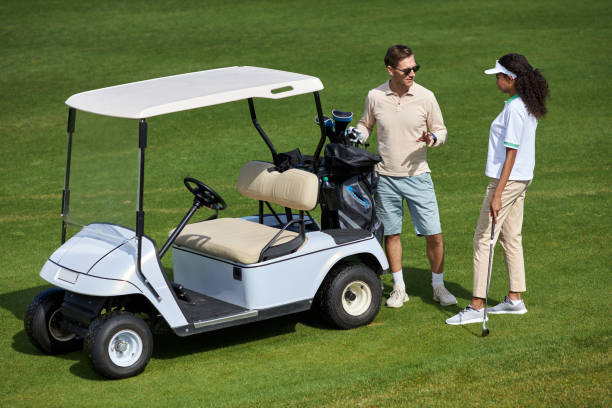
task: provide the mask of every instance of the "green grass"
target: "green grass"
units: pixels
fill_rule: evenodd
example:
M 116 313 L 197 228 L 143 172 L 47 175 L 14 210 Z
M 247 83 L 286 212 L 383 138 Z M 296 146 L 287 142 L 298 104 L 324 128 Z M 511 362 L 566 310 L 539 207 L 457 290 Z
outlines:
M 612 406 L 611 307 L 612 125 L 610 94 L 612 86 L 612 5 L 607 1 L 446 1 L 416 2 L 394 1 L 287 2 L 155 1 L 69 2 L 4 1 L 0 6 L 0 166 L 0 348 L 0 407 L 116 406 L 239 407 L 298 406 Z M 21 319 L 30 299 L 47 285 L 37 275 L 45 260 L 59 244 L 61 195 L 66 147 L 66 97 L 78 92 L 137 80 L 232 65 L 256 65 L 310 74 L 321 78 L 326 88 L 321 92 L 325 113 L 335 108 L 361 113 L 366 92 L 386 79 L 382 58 L 388 45 L 398 42 L 411 44 L 422 66 L 416 81 L 436 92 L 449 132 L 448 143 L 428 156 L 440 207 L 446 250 L 445 280 L 460 301 L 457 308 L 442 308 L 432 302 L 423 240 L 412 236 L 409 220 L 404 226 L 404 271 L 411 300 L 400 311 L 383 308 L 371 326 L 349 331 L 331 330 L 305 313 L 189 338 L 157 337 L 153 357 L 143 375 L 122 381 L 102 381 L 81 352 L 58 357 L 41 355 L 27 340 Z M 489 124 L 502 107 L 504 97 L 481 71 L 506 52 L 521 52 L 545 74 L 552 89 L 548 115 L 538 126 L 535 181 L 528 191 L 523 229 L 528 291 L 525 296 L 529 313 L 523 316 L 492 316 L 488 325 L 492 335 L 480 339 L 480 326 L 450 327 L 443 320 L 468 303 L 471 293 L 472 237 L 486 183 L 484 168 Z M 228 217 L 255 211 L 255 205 L 234 191 L 238 167 L 250 159 L 269 159 L 269 154 L 250 122 L 246 102 L 242 102 L 151 119 L 145 200 L 146 232 L 159 242 L 180 219 L 192 201 L 180 181 L 187 175 L 198 177 L 221 193 L 229 204 Z M 259 120 L 281 152 L 298 147 L 311 154 L 318 139 L 312 95 L 282 101 L 255 101 Z M 93 185 L 112 175 L 134 173 L 135 159 L 130 152 L 124 162 L 118 154 L 104 172 L 88 180 Z M 502 255 L 498 248 L 490 292 L 492 301 L 502 299 L 508 286 Z M 121 145 L 134 150 L 136 138 Z M 391 279 L 384 276 L 388 296 Z

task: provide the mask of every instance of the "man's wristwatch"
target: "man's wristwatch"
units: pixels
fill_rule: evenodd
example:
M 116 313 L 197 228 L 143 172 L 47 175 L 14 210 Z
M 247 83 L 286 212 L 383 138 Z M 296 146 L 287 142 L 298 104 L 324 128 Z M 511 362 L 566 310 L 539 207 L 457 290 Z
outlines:
M 437 142 L 437 138 L 434 133 L 431 133 L 432 139 L 433 137 L 434 143 L 433 142 L 432 146 L 436 144 Z

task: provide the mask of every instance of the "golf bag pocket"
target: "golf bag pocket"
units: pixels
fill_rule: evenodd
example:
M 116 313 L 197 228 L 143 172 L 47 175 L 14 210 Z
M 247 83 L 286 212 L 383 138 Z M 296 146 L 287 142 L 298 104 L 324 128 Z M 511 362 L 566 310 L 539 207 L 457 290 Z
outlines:
M 382 224 L 376 215 L 374 202 L 368 186 L 362 176 L 357 176 L 349 179 L 341 184 L 337 214 L 339 227 L 342 229 L 364 229 L 373 233 L 380 241 L 383 235 Z

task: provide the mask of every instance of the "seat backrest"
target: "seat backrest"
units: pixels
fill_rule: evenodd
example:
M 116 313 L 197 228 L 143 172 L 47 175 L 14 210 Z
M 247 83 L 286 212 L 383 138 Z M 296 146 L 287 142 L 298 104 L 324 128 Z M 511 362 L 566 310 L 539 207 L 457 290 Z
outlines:
M 311 210 L 316 207 L 319 189 L 317 175 L 306 171 L 297 169 L 290 169 L 281 173 L 276 170 L 272 170 L 275 166 L 270 163 L 258 161 L 251 161 L 244 165 L 238 177 L 237 188 L 240 193 L 246 197 L 277 204 L 283 207 L 299 210 Z

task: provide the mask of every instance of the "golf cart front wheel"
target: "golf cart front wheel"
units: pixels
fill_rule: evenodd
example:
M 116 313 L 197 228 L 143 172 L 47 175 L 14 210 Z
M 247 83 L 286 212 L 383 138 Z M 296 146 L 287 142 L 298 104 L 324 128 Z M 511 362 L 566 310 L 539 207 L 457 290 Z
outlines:
M 144 370 L 150 359 L 153 347 L 153 340 L 151 332 L 147 324 L 140 318 L 132 314 L 124 312 L 114 312 L 107 315 L 99 316 L 90 326 L 85 345 L 94 369 L 105 377 L 113 379 L 125 378 L 137 375 Z
M 364 264 L 355 262 L 336 265 L 328 275 L 320 289 L 318 296 L 318 305 L 324 317 L 332 324 L 343 329 L 349 329 L 369 324 L 373 321 L 379 311 L 382 298 L 382 291 L 379 278 L 374 271 Z
M 82 347 L 83 340 L 71 332 L 66 331 L 62 326 L 63 316 L 61 310 L 65 292 L 63 289 L 55 288 L 50 288 L 38 294 L 31 302 L 25 314 L 24 321 L 24 328 L 32 344 L 42 351 L 49 354 L 59 354 L 66 353 L 78 350 Z

